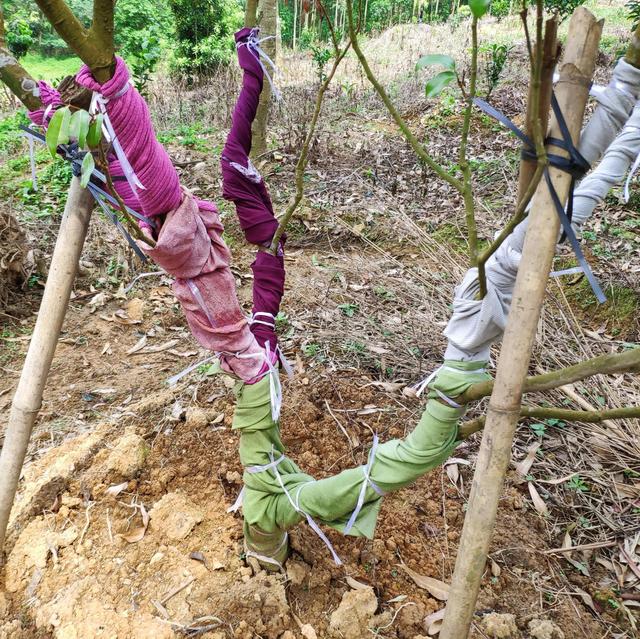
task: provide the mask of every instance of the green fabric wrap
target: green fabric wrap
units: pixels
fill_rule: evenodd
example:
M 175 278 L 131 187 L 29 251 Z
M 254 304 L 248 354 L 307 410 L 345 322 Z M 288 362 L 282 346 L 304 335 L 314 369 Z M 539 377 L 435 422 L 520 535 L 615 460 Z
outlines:
M 343 532 L 358 502 L 364 479 L 364 466 L 346 470 L 334 476 L 317 481 L 300 470 L 295 463 L 285 457 L 275 468 L 249 473 L 249 467 L 266 465 L 285 454 L 278 425 L 271 419 L 269 381 L 267 377 L 254 385 L 237 385 L 238 400 L 232 428 L 241 430 L 240 457 L 244 468 L 245 494 L 243 504 L 246 533 L 253 529 L 281 539 L 282 533 L 309 515 L 315 520 Z M 370 469 L 370 479 L 380 491 L 385 493 L 405 487 L 446 460 L 457 444 L 458 421 L 464 413 L 465 408 L 453 408 L 431 397 L 414 431 L 402 440 L 392 440 L 378 445 Z M 441 369 L 429 386 L 454 399 L 474 383 L 486 380 L 489 376 L 481 370 L 485 363 L 445 361 L 446 370 Z M 362 507 L 348 535 L 373 537 L 382 497 L 368 482 Z M 292 502 L 298 505 L 297 511 Z
M 442 367 L 438 371 L 435 377 L 429 384 L 429 391 L 428 398 L 437 398 L 436 389 L 455 401 L 455 398 L 465 392 L 468 388 L 474 384 L 486 381 L 491 380 L 491 376 L 484 370 L 488 362 L 478 361 L 467 361 L 445 360 Z M 460 370 L 460 374 L 455 372 Z

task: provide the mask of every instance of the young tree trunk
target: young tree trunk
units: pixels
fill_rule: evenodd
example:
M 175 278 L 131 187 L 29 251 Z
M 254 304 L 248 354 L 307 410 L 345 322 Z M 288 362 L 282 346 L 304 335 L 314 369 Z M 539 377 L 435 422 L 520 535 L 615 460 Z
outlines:
M 500 353 L 495 383 L 489 406 L 483 438 L 477 462 L 443 626 L 440 635 L 441 639 L 462 639 L 467 636 L 471 624 L 495 521 L 498 504 L 511 455 L 512 440 L 520 413 L 523 385 L 530 359 L 559 229 L 559 220 L 547 183 L 543 180 L 538 187 L 532 203 L 530 221 L 514 291 L 512 305 Z M 602 27 L 588 10 L 580 6 L 572 16 L 556 94 L 573 140 L 578 140 L 598 48 Z M 550 168 L 550 175 L 561 202 L 566 202 L 571 176 L 557 169 Z M 551 122 L 551 136 L 562 137 L 554 116 Z M 566 155 L 564 151 L 553 147 L 553 152 Z
M 271 95 L 271 88 L 269 81 L 265 78 L 264 84 L 252 130 L 253 141 L 252 146 L 252 157 L 258 157 L 267 151 L 267 128 Z M 261 29 L 261 36 L 277 36 L 278 10 L 278 0 L 260 0 L 258 22 Z M 267 55 L 276 63 L 276 53 L 277 45 L 275 37 L 262 43 L 262 47 Z M 273 76 L 272 70 L 266 65 L 271 76 Z
M 538 102 L 539 106 L 538 111 L 542 135 L 546 135 L 549 119 L 549 114 L 553 84 L 553 77 L 559 53 L 559 46 L 557 40 L 558 18 L 554 17 L 546 21 L 543 45 L 541 82 Z M 521 161 L 520 166 L 518 192 L 516 202 L 520 203 L 526 192 L 537 168 L 537 161 Z M 527 108 L 525 132 L 529 138 L 533 139 L 534 124 L 532 120 L 533 104 L 533 84 L 530 82 Z
M 70 297 L 93 206 L 93 199 L 89 191 L 81 187 L 78 178 L 73 177 L 52 259 L 45 289 L 19 382 L 12 404 L 3 447 L 0 453 L 0 549 L 3 548 L 6 530 L 32 429 L 40 409 L 43 393 Z

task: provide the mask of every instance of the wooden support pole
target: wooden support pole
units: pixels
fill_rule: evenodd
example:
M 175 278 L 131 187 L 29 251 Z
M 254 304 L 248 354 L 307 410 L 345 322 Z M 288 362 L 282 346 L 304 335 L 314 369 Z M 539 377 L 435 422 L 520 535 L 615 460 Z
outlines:
M 3 547 L 9 518 L 33 426 L 40 409 L 45 386 L 72 290 L 93 207 L 93 199 L 89 191 L 81 187 L 78 178 L 73 177 L 54 251 L 43 297 L 19 382 L 12 404 L 3 447 L 0 453 L 0 551 Z
M 559 221 L 549 189 L 544 179 L 539 185 L 533 200 L 528 231 L 526 236 L 521 263 L 516 281 L 512 305 L 501 349 L 494 388 L 490 401 L 484 433 L 479 453 L 443 625 L 440 635 L 441 639 L 463 639 L 468 636 L 488 552 L 506 472 L 510 460 L 513 437 L 520 413 L 522 393 L 558 235 Z M 593 74 L 602 26 L 587 9 L 580 7 L 572 15 L 556 94 L 573 140 L 577 141 L 582 123 L 591 79 Z M 561 202 L 566 202 L 571 176 L 551 167 L 550 175 Z M 562 138 L 556 119 L 551 117 L 551 136 Z M 566 155 L 561 149 L 553 148 L 553 152 Z

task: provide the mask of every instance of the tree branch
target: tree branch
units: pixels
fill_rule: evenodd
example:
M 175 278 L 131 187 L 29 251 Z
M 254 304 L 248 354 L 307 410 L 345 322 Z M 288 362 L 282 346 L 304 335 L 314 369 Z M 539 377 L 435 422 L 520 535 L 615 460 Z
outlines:
M 277 253 L 279 244 L 283 234 L 291 218 L 301 202 L 304 195 L 304 173 L 308 163 L 308 154 L 313 139 L 320 114 L 325 93 L 329 86 L 341 62 L 350 48 L 350 42 L 341 51 L 329 17 L 323 7 L 323 12 L 330 26 L 334 48 L 334 62 L 329 73 L 319 88 L 316 98 L 314 110 L 305 139 L 302 146 L 295 170 L 295 180 L 296 190 L 279 222 L 278 227 L 273 237 L 269 250 L 273 255 Z
M 110 79 L 113 71 L 114 57 L 113 32 L 113 0 L 95 0 L 94 9 L 94 18 L 98 17 L 98 23 L 93 25 L 88 31 L 77 18 L 63 0 L 35 0 L 38 6 L 63 40 L 91 69 L 94 76 L 98 82 L 103 83 Z
M 37 83 L 30 75 L 10 53 L 6 44 L 3 11 L 0 4 L 0 79 L 11 91 L 28 109 L 32 111 L 41 107 L 42 103 L 38 96 L 33 94 L 33 90 L 37 87 Z
M 523 393 L 540 392 L 557 388 L 561 386 L 579 381 L 598 374 L 640 373 L 640 347 L 619 353 L 611 353 L 591 358 L 577 364 L 554 371 L 530 377 L 525 380 Z M 465 404 L 478 400 L 491 394 L 493 388 L 494 380 L 475 384 L 455 399 L 458 403 Z
M 478 18 L 474 16 L 472 22 L 472 52 L 469 91 L 466 97 L 466 103 L 459 153 L 459 163 L 463 178 L 462 177 L 463 188 L 462 193 L 465 209 L 465 214 L 471 266 L 476 266 L 478 262 L 478 242 L 471 168 L 467 156 L 467 152 L 473 106 L 473 100 L 476 96 L 476 91 L 478 60 Z M 483 298 L 487 290 L 483 290 L 484 278 L 480 280 L 481 294 Z
M 373 73 L 364 54 L 361 49 L 358 40 L 353 15 L 353 0 L 346 0 L 346 7 L 350 37 L 353 48 L 367 77 L 406 139 L 418 157 L 441 178 L 462 194 L 464 189 L 463 182 L 451 175 L 429 155 L 424 147 L 413 134 L 384 89 Z
M 598 423 L 614 419 L 640 418 L 640 406 L 588 411 L 555 408 L 522 406 L 519 416 L 540 419 L 559 419 L 570 422 Z M 459 439 L 464 439 L 484 428 L 485 416 L 461 424 L 458 433 Z

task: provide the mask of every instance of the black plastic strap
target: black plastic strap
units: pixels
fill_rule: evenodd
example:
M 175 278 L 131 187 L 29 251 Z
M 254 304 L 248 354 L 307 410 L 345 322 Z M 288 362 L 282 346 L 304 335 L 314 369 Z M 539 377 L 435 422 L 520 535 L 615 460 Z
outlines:
M 106 175 L 94 168 L 91 176 L 91 180 L 87 185 L 92 195 L 103 211 L 123 236 L 139 258 L 146 262 L 148 258 L 126 230 L 114 212 L 107 204 L 116 209 L 120 208 L 119 202 L 111 195 L 97 185 L 95 179 L 106 184 Z M 85 154 L 79 150 L 76 143 L 65 145 L 59 145 L 58 149 L 64 159 L 70 163 L 73 175 L 80 178 L 81 172 L 82 160 Z M 125 205 L 127 212 L 135 218 L 146 223 L 156 230 L 157 226 L 154 220 L 137 212 Z M 20 125 L 20 128 L 33 138 L 46 144 L 46 136 L 28 126 Z M 115 176 L 114 180 L 124 180 L 126 176 Z
M 569 159 L 555 154 L 547 154 L 548 164 L 544 171 L 545 179 L 563 229 L 563 235 L 561 239 L 567 237 L 578 262 L 588 281 L 599 303 L 604 303 L 607 299 L 591 269 L 583 253 L 579 242 L 571 224 L 574 190 L 576 179 L 581 177 L 590 169 L 590 165 L 574 145 L 565 120 L 554 92 L 551 99 L 551 105 L 563 139 L 548 137 L 544 143 L 564 149 L 569 155 Z M 476 98 L 472 101 L 483 111 L 510 129 L 523 143 L 522 158 L 537 161 L 537 154 L 530 138 L 523 132 L 506 116 L 483 100 Z M 548 170 L 550 165 L 572 176 L 568 197 L 567 212 L 563 207 Z

